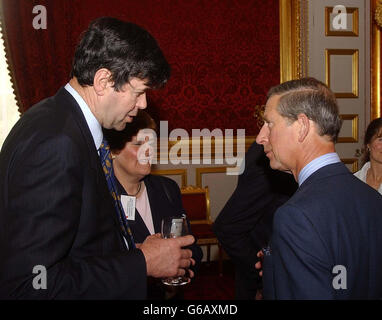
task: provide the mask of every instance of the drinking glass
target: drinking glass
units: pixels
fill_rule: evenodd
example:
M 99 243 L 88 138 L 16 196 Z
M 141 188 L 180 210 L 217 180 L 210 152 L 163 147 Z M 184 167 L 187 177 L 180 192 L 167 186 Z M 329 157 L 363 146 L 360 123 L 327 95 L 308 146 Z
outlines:
M 188 226 L 187 221 L 185 215 L 180 216 L 176 216 L 166 217 L 162 219 L 161 231 L 162 237 L 166 239 L 169 238 L 174 238 L 184 236 L 189 234 Z M 184 285 L 190 282 L 190 278 L 185 276 L 177 276 L 173 277 L 162 279 L 162 281 L 165 285 L 174 286 L 179 286 Z

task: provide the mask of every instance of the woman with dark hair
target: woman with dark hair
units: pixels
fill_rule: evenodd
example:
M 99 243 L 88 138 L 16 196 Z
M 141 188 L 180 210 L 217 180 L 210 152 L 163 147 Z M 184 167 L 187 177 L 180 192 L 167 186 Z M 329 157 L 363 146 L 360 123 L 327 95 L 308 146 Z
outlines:
M 161 232 L 161 222 L 164 217 L 171 216 L 181 216 L 185 211 L 183 207 L 179 188 L 176 182 L 168 178 L 150 174 L 153 152 L 150 152 L 148 135 L 155 136 L 156 124 L 147 112 L 140 110 L 132 122 L 123 131 L 104 129 L 104 136 L 109 143 L 113 161 L 113 168 L 117 183 L 117 190 L 119 194 L 135 241 L 138 247 L 149 235 Z M 162 299 L 170 296 L 175 290 L 166 287 L 157 279 L 148 278 L 148 299 Z M 195 243 L 188 248 L 192 250 L 192 265 L 189 270 L 190 277 L 193 277 L 200 264 L 202 257 L 202 249 Z M 125 195 L 129 200 L 129 210 L 122 200 Z M 147 137 L 141 139 L 141 135 Z M 179 294 L 175 297 L 180 298 Z
M 382 118 L 377 118 L 370 123 L 366 131 L 364 140 L 365 154 L 362 169 L 355 173 L 355 176 L 366 183 L 370 186 L 377 190 L 382 195 Z

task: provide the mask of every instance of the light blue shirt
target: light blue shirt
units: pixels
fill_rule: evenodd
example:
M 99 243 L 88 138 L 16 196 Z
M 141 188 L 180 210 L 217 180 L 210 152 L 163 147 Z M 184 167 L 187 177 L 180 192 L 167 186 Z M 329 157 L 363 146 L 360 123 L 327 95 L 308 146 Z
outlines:
M 313 160 L 304 167 L 300 172 L 298 176 L 298 183 L 300 187 L 304 181 L 315 172 L 321 168 L 330 164 L 341 162 L 341 161 L 337 153 L 333 152 L 334 153 L 328 153 L 321 156 Z
M 103 139 L 103 135 L 102 128 L 100 124 L 84 100 L 74 88 L 68 83 L 67 83 L 65 87 L 66 90 L 71 94 L 78 104 L 84 116 L 91 133 L 95 144 L 96 149 L 98 150 L 101 144 Z

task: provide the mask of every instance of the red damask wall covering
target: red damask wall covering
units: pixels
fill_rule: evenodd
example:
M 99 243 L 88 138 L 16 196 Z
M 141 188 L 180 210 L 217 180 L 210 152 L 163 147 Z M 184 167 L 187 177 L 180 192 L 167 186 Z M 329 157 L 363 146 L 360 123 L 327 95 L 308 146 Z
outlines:
M 8 58 L 12 66 L 12 75 L 16 83 L 21 110 L 24 111 L 40 100 L 53 94 L 68 81 L 73 53 L 81 31 L 85 29 L 91 20 L 100 16 L 111 16 L 136 23 L 147 29 L 158 41 L 172 67 L 172 76 L 167 86 L 163 89 L 149 94 L 149 110 L 157 120 L 169 120 L 169 130 L 176 128 L 186 129 L 190 134 L 192 129 L 234 129 L 245 128 L 247 136 L 256 134 L 258 130 L 253 115 L 256 105 L 264 104 L 266 93 L 271 86 L 279 83 L 280 76 L 279 53 L 279 4 L 277 0 L 178 0 L 42 0 L 2 0 L 4 22 L 6 31 Z M 47 29 L 35 30 L 31 24 L 35 15 L 31 12 L 35 5 L 44 5 L 47 10 Z

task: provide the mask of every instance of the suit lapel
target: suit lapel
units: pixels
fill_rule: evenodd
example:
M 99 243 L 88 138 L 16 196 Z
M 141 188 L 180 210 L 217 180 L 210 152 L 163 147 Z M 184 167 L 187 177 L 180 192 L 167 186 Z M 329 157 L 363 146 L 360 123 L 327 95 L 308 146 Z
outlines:
M 140 214 L 136 208 L 135 222 L 134 220 L 133 224 L 135 225 L 135 230 L 146 237 L 150 235 L 150 232 L 147 227 Z M 129 222 L 130 224 L 130 219 Z
M 136 241 L 140 242 L 144 241 L 145 238 L 150 235 L 150 232 L 146 226 L 146 225 L 137 209 L 135 209 L 135 220 L 128 220 L 131 227 L 134 228 L 135 237 L 137 238 Z
M 90 161 L 89 166 L 97 171 L 98 173 L 102 171 L 102 167 L 99 158 L 98 152 L 96 149 L 93 138 L 87 123 L 83 114 L 77 102 L 74 98 L 65 88 L 61 88 L 58 92 L 55 97 L 57 104 L 60 108 L 65 108 L 66 112 L 73 113 L 73 118 L 77 123 L 87 147 L 87 153 L 88 151 Z M 97 177 L 100 178 L 100 176 Z
M 86 142 L 87 150 L 82 150 L 88 153 L 89 165 L 90 169 L 95 173 L 97 185 L 99 196 L 105 198 L 105 201 L 110 201 L 110 212 L 112 215 L 118 231 L 123 240 L 123 236 L 119 226 L 119 220 L 115 210 L 112 198 L 110 194 L 97 150 L 90 130 L 83 114 L 77 102 L 74 98 L 65 88 L 61 88 L 54 97 L 57 101 L 56 105 L 60 108 L 65 108 L 65 112 L 73 113 L 73 118 L 76 122 L 82 134 L 82 139 Z
M 163 216 L 159 210 L 159 208 L 162 208 L 164 203 L 165 203 L 162 198 L 161 200 L 161 195 L 164 193 L 159 190 L 155 190 L 150 180 L 151 176 L 149 174 L 144 181 L 146 186 L 151 210 L 154 228 L 155 233 L 161 233 L 161 223 Z

